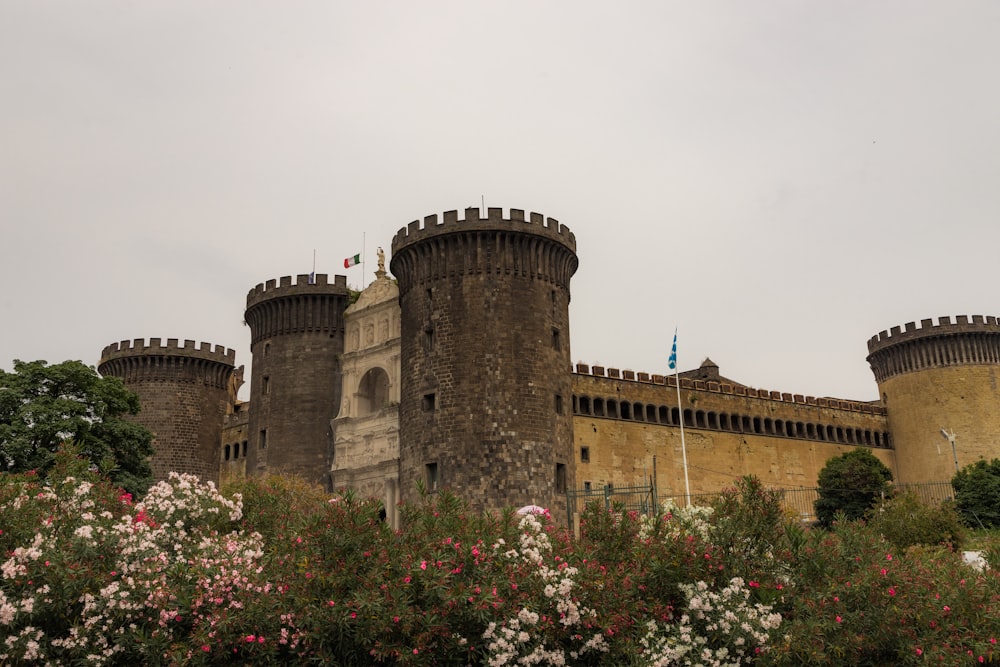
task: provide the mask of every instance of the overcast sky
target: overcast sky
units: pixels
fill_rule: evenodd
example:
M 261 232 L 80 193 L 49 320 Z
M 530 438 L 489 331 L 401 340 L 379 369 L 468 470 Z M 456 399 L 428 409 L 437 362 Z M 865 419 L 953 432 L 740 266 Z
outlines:
M 343 258 L 366 249 L 367 267 L 346 270 L 351 285 L 371 282 L 376 246 L 389 247 L 395 230 L 424 215 L 480 205 L 544 212 L 576 233 L 580 266 L 571 286 L 571 353 L 574 361 L 663 374 L 675 326 L 682 370 L 711 357 L 724 375 L 757 388 L 872 401 L 878 392 L 866 360 L 866 339 L 888 327 L 939 315 L 1000 315 L 996 258 L 1000 247 L 1000 2 L 977 2 L 694 2 L 236 2 L 0 1 L 0 368 L 11 370 L 13 359 L 97 362 L 105 344 L 138 337 L 194 339 L 237 349 L 237 364 L 250 364 L 249 331 L 242 323 L 246 292 L 261 281 L 311 271 L 315 248 L 317 272 L 344 273 Z

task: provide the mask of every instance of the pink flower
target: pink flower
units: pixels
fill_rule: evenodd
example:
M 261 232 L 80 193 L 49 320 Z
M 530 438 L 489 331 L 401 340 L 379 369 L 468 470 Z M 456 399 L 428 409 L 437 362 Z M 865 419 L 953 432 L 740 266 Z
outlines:
M 950 607 L 946 605 L 943 607 L 943 611 L 948 612 L 950 612 Z
M 328 602 L 328 606 L 335 606 L 335 602 L 333 600 L 329 600 Z
M 891 596 L 895 596 L 896 594 L 895 588 L 891 587 L 888 590 L 889 595 Z
M 351 612 L 350 617 L 353 619 L 357 617 L 357 616 L 356 612 Z
M 245 638 L 245 642 L 248 643 L 253 643 L 256 639 L 255 635 L 251 634 L 252 635 L 247 635 Z
M 836 621 L 837 623 L 841 623 L 842 621 L 842 617 L 838 615 L 837 617 L 836 615 Z
M 263 636 L 259 636 L 257 641 L 261 644 L 265 642 L 265 638 Z
M 754 581 L 750 581 L 748 585 L 749 587 L 754 588 L 759 588 L 760 585 L 759 582 Z
M 921 656 L 923 652 L 921 648 L 917 647 L 916 649 L 916 653 L 919 657 L 920 654 Z
M 886 560 L 890 561 L 893 559 L 892 555 L 887 553 L 886 556 Z
M 427 568 L 427 562 L 425 559 L 423 562 L 422 560 L 420 567 L 422 570 L 426 570 Z
M 413 654 L 415 654 L 415 655 L 419 653 L 419 650 L 415 648 L 413 650 Z
M 880 570 L 882 576 L 884 576 L 887 574 L 887 570 L 884 568 L 882 568 L 881 571 Z
M 403 578 L 404 583 L 410 583 L 411 581 L 411 577 L 408 575 Z
M 201 650 L 204 652 L 210 652 L 210 646 L 206 644 L 205 644 L 201 646 Z
M 398 616 L 394 616 L 393 618 L 393 622 L 396 623 L 397 623 L 400 621 L 400 617 Z

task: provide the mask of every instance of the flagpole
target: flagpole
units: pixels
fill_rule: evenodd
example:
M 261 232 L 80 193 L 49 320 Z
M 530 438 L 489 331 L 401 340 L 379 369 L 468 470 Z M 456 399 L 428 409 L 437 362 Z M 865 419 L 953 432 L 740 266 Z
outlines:
M 682 455 L 685 483 L 685 489 L 686 507 L 691 505 L 690 489 L 684 430 L 684 411 L 681 402 L 679 375 L 679 368 L 676 358 L 676 350 L 677 330 L 675 327 L 675 333 L 673 346 L 670 361 L 675 371 L 675 383 L 677 395 L 682 451 Z
M 365 232 L 363 232 L 363 239 L 361 261 L 362 265 L 363 277 L 361 285 L 361 289 L 364 290 L 365 286 L 364 281 L 367 275 L 366 270 L 365 248 L 366 238 Z

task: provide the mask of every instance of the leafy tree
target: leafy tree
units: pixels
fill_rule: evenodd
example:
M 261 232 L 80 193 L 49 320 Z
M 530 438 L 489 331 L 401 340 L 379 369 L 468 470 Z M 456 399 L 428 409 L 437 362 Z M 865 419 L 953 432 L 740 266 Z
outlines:
M 815 511 L 820 524 L 827 527 L 832 524 L 835 514 L 842 512 L 848 520 L 862 518 L 867 510 L 889 491 L 893 473 L 867 449 L 858 448 L 837 457 L 831 458 L 820 472 L 818 478 L 818 498 L 815 502 Z
M 1000 528 L 1000 460 L 995 459 L 991 461 L 979 460 L 961 469 L 951 481 L 955 491 L 957 508 L 966 524 L 973 527 Z
M 143 426 L 127 420 L 122 415 L 136 415 L 140 408 L 138 396 L 126 389 L 119 378 L 99 376 L 94 368 L 75 360 L 51 365 L 44 361 L 26 362 L 15 360 L 13 373 L 0 370 L 0 469 L 15 472 L 35 471 L 43 477 L 54 464 L 56 451 L 63 442 L 71 441 L 82 455 L 114 483 L 133 494 L 143 494 L 153 481 L 148 459 L 153 453 L 151 433 Z

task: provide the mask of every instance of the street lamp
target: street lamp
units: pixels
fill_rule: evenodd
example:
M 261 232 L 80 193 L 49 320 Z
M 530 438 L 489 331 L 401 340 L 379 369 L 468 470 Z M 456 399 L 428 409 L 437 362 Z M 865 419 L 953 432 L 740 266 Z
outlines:
M 943 427 L 940 431 L 941 435 L 947 439 L 950 443 L 953 451 L 954 462 L 957 473 L 959 470 L 959 466 L 957 456 L 957 452 L 955 440 L 955 435 L 954 431 L 948 432 Z

